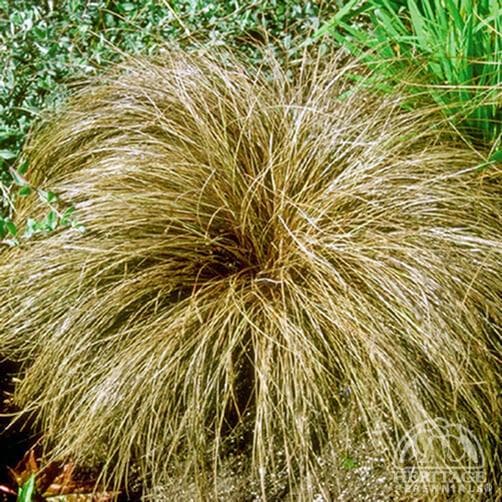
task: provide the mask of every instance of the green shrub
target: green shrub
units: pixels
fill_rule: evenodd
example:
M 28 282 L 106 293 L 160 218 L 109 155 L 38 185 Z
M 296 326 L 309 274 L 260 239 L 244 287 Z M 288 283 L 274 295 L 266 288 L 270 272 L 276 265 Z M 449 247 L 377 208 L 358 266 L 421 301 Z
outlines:
M 0 188 L 0 214 L 10 214 L 7 188 L 13 179 L 10 170 L 15 163 L 30 126 L 38 119 L 43 110 L 52 109 L 65 100 L 69 90 L 125 54 L 151 54 L 167 43 L 186 47 L 200 44 L 209 49 L 226 45 L 242 52 L 255 63 L 259 62 L 261 52 L 256 45 L 268 44 L 276 50 L 280 47 L 292 56 L 296 55 L 300 44 L 295 41 L 295 35 L 308 33 L 319 27 L 321 10 L 319 1 L 273 0 L 246 2 L 235 0 L 231 1 L 181 0 L 174 2 L 147 0 L 135 2 L 100 0 L 90 2 L 85 0 L 42 1 L 36 0 L 20 0 L 15 2 L 0 0 Z M 333 12 L 334 4 L 326 13 Z

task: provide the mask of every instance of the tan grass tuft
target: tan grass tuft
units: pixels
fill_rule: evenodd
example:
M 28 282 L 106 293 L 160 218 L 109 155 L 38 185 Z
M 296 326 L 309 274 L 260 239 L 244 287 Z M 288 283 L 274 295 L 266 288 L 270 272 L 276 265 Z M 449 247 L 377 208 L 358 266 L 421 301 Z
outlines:
M 475 168 L 481 157 L 444 132 L 434 111 L 404 112 L 398 95 L 384 98 L 351 87 L 346 66 L 304 67 L 293 80 L 275 67 L 270 71 L 247 69 L 230 58 L 225 65 L 215 58 L 174 54 L 152 61 L 131 61 L 80 92 L 65 110 L 36 134 L 27 149 L 33 180 L 56 191 L 64 201 L 75 204 L 84 235 L 67 228 L 3 253 L 0 269 L 0 351 L 10 358 L 25 361 L 17 402 L 35 413 L 44 432 L 48 455 L 101 466 L 104 481 L 116 488 L 138 467 L 150 499 L 249 500 L 258 495 L 270 499 L 312 500 L 319 494 L 330 500 L 344 491 L 340 466 L 347 453 L 361 461 L 361 445 L 379 455 L 388 474 L 399 437 L 415 425 L 438 416 L 467 426 L 481 441 L 489 471 L 495 469 L 497 435 L 500 430 L 499 372 L 501 295 L 500 170 L 495 167 L 481 175 Z M 443 450 L 438 445 L 423 454 L 427 465 L 449 467 Z M 19 220 L 37 211 L 35 200 L 28 200 L 18 213 Z

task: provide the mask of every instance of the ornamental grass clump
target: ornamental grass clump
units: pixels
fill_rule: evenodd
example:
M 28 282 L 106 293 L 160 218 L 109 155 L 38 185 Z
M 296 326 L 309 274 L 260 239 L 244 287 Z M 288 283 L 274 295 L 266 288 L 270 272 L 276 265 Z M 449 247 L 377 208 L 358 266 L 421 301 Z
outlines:
M 466 148 L 445 128 L 436 110 L 404 111 L 398 93 L 381 97 L 344 77 L 355 69 L 337 62 L 305 65 L 291 78 L 274 64 L 260 70 L 248 69 L 229 57 L 216 58 L 175 53 L 150 60 L 131 60 L 80 91 L 63 111 L 35 132 L 26 150 L 33 185 L 52 189 L 64 203 L 75 205 L 75 216 L 85 233 L 70 227 L 39 235 L 4 253 L 0 267 L 0 353 L 23 364 L 15 400 L 39 421 L 48 459 L 71 459 L 80 465 L 99 467 L 99 481 L 113 489 L 139 478 L 146 498 L 186 500 L 331 499 L 347 489 L 346 471 L 372 457 L 389 487 L 399 438 L 415 426 L 438 417 L 467 428 L 479 439 L 485 474 L 496 472 L 500 409 L 498 367 L 501 301 L 500 169 L 494 165 L 480 172 L 481 154 Z M 423 448 L 419 468 L 451 468 L 440 440 Z M 18 208 L 18 220 L 47 210 L 28 196 Z

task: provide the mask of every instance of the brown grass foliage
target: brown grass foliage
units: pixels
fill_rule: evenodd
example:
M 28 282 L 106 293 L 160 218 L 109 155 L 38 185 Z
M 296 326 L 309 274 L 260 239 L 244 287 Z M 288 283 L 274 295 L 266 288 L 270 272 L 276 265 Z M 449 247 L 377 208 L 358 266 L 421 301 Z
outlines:
M 84 235 L 67 228 L 29 241 L 4 253 L 0 271 L 0 349 L 8 358 L 23 360 L 23 376 L 16 393 L 17 401 L 40 420 L 49 457 L 70 457 L 83 465 L 100 465 L 103 481 L 116 488 L 135 471 L 152 498 L 250 500 L 255 494 L 269 499 L 311 500 L 320 493 L 328 500 L 344 491 L 342 462 L 347 454 L 363 462 L 362 451 L 376 452 L 388 473 L 399 436 L 420 422 L 440 416 L 470 428 L 481 441 L 488 469 L 496 469 L 496 446 L 500 425 L 499 376 L 501 284 L 498 267 L 501 257 L 499 169 L 475 170 L 481 158 L 446 131 L 434 110 L 403 111 L 398 95 L 383 98 L 350 83 L 345 64 L 304 65 L 292 79 L 273 63 L 267 70 L 247 69 L 234 60 L 173 54 L 151 61 L 131 61 L 82 90 L 64 111 L 37 132 L 26 149 L 33 180 L 56 191 L 63 200 L 76 204 L 78 221 L 86 227 Z M 444 450 L 438 445 L 424 450 L 424 465 L 449 468 Z M 18 211 L 18 219 L 37 212 L 37 201 L 28 199 Z

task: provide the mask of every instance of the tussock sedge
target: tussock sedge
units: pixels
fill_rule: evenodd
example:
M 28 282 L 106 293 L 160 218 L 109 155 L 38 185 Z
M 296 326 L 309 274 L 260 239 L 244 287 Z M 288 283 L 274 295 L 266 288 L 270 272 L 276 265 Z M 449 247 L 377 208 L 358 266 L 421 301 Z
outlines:
M 499 167 L 477 170 L 482 158 L 448 131 L 437 110 L 404 111 L 399 92 L 381 97 L 349 81 L 354 68 L 339 61 L 304 66 L 291 78 L 274 63 L 265 69 L 248 69 L 233 59 L 173 53 L 149 60 L 130 60 L 78 92 L 66 109 L 37 129 L 26 148 L 32 184 L 49 187 L 74 207 L 85 234 L 66 227 L 3 252 L 0 267 L 0 352 L 23 363 L 15 398 L 24 411 L 35 416 L 44 435 L 47 458 L 73 458 L 79 465 L 99 466 L 100 482 L 113 489 L 139 478 L 146 499 L 207 500 L 329 500 L 342 495 L 357 501 L 358 489 L 350 490 L 357 464 L 374 457 L 375 490 L 400 490 L 391 474 L 399 439 L 416 425 L 438 417 L 467 427 L 480 441 L 486 477 L 497 470 L 501 411 L 500 388 L 501 237 Z M 423 441 L 419 469 L 438 468 L 455 475 L 438 430 L 438 442 Z M 26 198 L 16 213 L 19 220 L 38 213 L 36 198 Z

